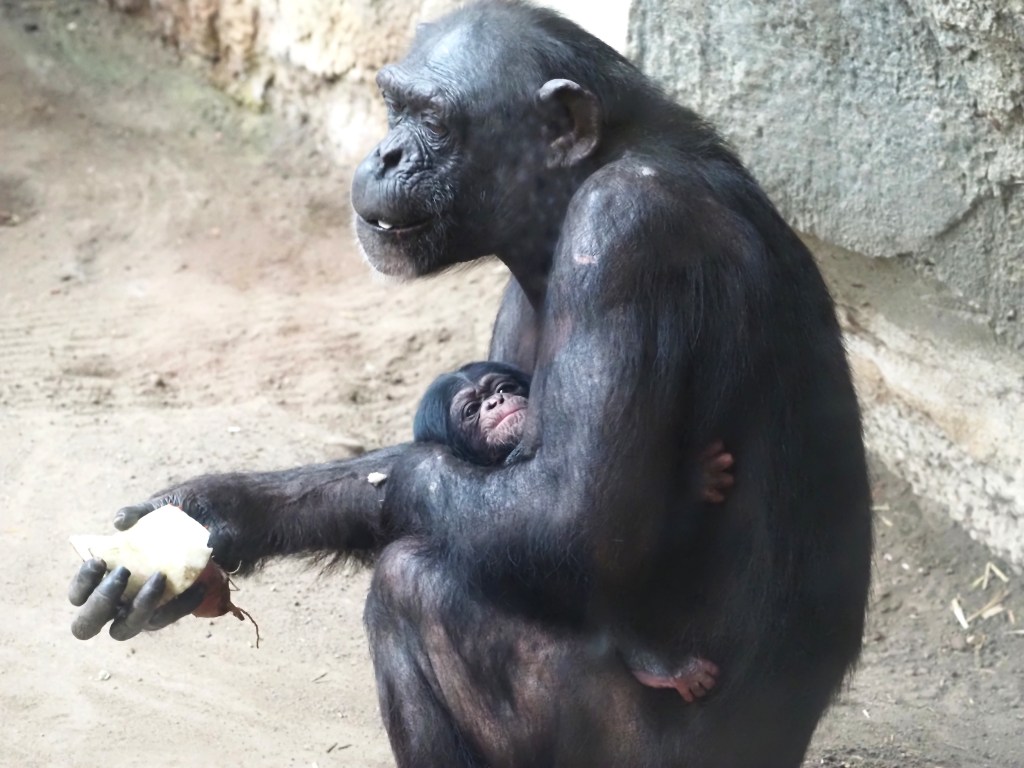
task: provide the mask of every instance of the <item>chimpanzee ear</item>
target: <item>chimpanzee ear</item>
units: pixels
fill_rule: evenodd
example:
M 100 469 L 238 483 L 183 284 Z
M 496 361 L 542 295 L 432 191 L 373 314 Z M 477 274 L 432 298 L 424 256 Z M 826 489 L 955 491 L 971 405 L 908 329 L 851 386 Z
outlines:
M 547 165 L 551 168 L 572 166 L 591 155 L 599 144 L 601 120 L 600 106 L 595 95 L 574 82 L 564 79 L 556 79 L 546 82 L 538 91 L 536 97 L 538 106 L 544 116 L 546 129 L 551 138 L 548 151 Z

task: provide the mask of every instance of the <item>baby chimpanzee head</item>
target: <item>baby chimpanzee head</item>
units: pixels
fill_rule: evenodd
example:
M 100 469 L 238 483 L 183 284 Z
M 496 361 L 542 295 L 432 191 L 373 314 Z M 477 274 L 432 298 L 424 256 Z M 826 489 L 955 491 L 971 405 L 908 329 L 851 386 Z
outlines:
M 414 422 L 414 439 L 418 442 L 435 442 L 448 445 L 457 457 L 480 465 L 494 465 L 504 460 L 521 440 L 528 402 L 530 377 L 518 368 L 497 362 L 474 362 L 438 377 L 427 390 L 418 407 Z

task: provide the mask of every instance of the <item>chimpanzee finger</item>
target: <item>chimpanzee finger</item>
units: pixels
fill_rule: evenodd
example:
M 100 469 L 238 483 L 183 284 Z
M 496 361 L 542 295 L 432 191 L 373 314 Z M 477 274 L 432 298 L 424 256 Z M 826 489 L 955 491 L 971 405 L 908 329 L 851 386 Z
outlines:
M 113 639 L 121 641 L 129 639 L 140 633 L 146 626 L 157 607 L 166 587 L 166 576 L 160 572 L 150 576 L 136 595 L 126 612 L 113 621 L 109 630 L 109 634 Z
M 723 452 L 716 455 L 712 454 L 709 468 L 713 470 L 721 472 L 727 470 L 733 466 L 735 462 L 734 458 L 732 454 Z
M 92 558 L 83 563 L 71 581 L 68 594 L 69 600 L 73 606 L 82 606 L 100 583 L 107 571 L 106 563 L 102 560 L 97 558 Z
M 699 686 L 699 692 L 702 694 L 710 690 L 715 686 L 716 682 L 715 678 L 707 674 L 701 672 L 696 675 L 696 679 L 692 682 L 694 686 Z
M 699 460 L 705 462 L 709 460 L 717 454 L 721 453 L 724 449 L 724 444 L 722 440 L 716 440 L 704 449 L 699 455 Z
M 731 474 L 725 473 L 713 475 L 709 480 L 709 482 L 713 488 L 720 490 L 727 490 L 735 484 L 735 478 Z
M 162 503 L 153 501 L 148 501 L 143 503 L 125 507 L 121 509 L 115 514 L 114 525 L 118 530 L 126 530 L 130 528 L 143 516 L 157 508 Z
M 201 604 L 206 591 L 206 585 L 201 582 L 196 582 L 177 597 L 157 609 L 153 613 L 146 624 L 145 629 L 150 630 L 156 630 L 161 629 L 191 613 Z
M 234 538 L 229 530 L 219 527 L 212 527 L 207 544 L 213 551 L 215 560 L 220 567 L 229 573 L 235 573 L 239 568 L 241 564 L 240 560 L 232 556 L 231 548 L 234 542 Z
M 121 565 L 105 577 L 87 599 L 72 624 L 71 630 L 74 636 L 81 640 L 89 639 L 97 634 L 107 622 L 115 618 L 118 614 L 120 601 L 131 573 Z

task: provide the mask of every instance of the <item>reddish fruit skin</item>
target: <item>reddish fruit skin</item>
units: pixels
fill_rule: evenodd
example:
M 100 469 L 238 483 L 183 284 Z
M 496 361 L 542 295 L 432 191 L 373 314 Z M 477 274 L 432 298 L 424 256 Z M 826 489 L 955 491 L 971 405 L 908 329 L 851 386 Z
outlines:
M 234 606 L 230 601 L 229 575 L 211 559 L 195 582 L 205 584 L 206 589 L 204 599 L 193 612 L 193 616 L 208 618 L 218 617 L 230 612 L 234 612 Z
M 206 589 L 203 600 L 193 612 L 194 616 L 204 618 L 215 618 L 229 613 L 242 622 L 247 619 L 253 623 L 256 633 L 256 647 L 259 648 L 260 640 L 259 626 L 248 612 L 232 603 L 230 597 L 231 592 L 229 575 L 211 559 L 195 582 L 203 583 Z

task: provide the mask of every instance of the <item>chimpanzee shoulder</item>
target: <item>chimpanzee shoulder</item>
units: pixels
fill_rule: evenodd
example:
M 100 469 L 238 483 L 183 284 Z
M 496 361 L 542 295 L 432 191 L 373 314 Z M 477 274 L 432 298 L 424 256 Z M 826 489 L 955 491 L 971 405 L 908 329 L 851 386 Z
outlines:
M 583 183 L 571 202 L 562 231 L 562 251 L 568 250 L 574 265 L 595 266 L 611 258 L 617 271 L 632 266 L 643 269 L 658 265 L 671 269 L 702 263 L 704 269 L 717 261 L 724 266 L 738 259 L 756 258 L 763 250 L 764 234 L 749 213 L 767 204 L 748 192 L 748 177 L 742 169 L 715 158 L 663 158 L 635 156 L 619 159 L 600 168 Z

